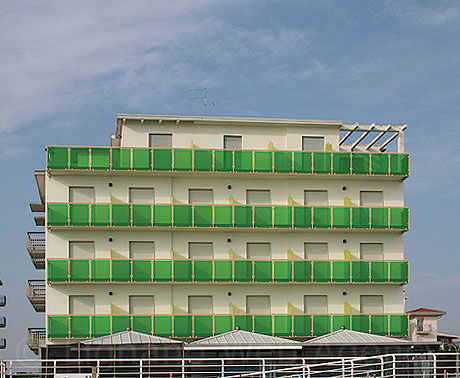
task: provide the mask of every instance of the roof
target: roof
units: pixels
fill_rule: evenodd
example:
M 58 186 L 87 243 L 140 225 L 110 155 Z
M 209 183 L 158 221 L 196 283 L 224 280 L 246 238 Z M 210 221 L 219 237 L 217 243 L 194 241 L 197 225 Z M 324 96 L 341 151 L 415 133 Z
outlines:
M 395 345 L 404 345 L 411 343 L 405 340 L 382 336 L 378 335 L 343 329 L 341 329 L 334 332 L 309 340 L 303 343 L 306 346 L 315 346 L 322 345 L 327 346 L 342 345 L 384 345 L 388 344 Z
M 432 309 L 425 308 L 421 307 L 423 308 L 419 308 L 411 311 L 406 312 L 410 315 L 416 315 L 435 316 L 442 316 L 446 314 L 446 312 L 445 311 Z
M 180 343 L 182 342 L 177 340 L 155 336 L 150 335 L 134 331 L 123 331 L 110 335 L 108 335 L 84 341 L 80 344 L 87 345 L 113 345 L 136 344 L 165 344 Z
M 448 333 L 441 332 L 437 332 L 437 337 L 440 338 L 445 338 L 454 340 L 455 339 L 459 339 L 460 337 L 459 335 L 452 334 Z

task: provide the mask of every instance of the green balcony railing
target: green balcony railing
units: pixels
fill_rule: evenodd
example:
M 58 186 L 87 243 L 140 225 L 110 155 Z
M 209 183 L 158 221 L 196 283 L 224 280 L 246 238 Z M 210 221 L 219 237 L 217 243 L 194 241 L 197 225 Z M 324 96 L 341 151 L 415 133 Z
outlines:
M 165 337 L 176 338 L 196 338 L 212 336 L 233 330 L 237 327 L 243 330 L 281 337 L 298 337 L 302 338 L 320 336 L 339 329 L 343 326 L 352 330 L 380 335 L 401 337 L 408 336 L 408 314 L 323 314 L 319 315 L 303 314 L 288 315 L 284 314 L 270 315 L 266 314 L 262 315 L 243 314 L 231 315 L 213 315 L 209 314 L 197 315 L 186 315 L 48 315 L 48 338 L 52 339 L 75 338 L 89 338 L 98 337 L 123 331 L 129 328 L 139 332 Z
M 131 283 L 362 283 L 392 283 L 403 284 L 408 282 L 409 274 L 409 261 L 380 261 L 306 260 L 154 260 L 120 259 L 48 259 L 48 282 L 53 283 L 69 282 L 74 283 L 90 282 Z
M 407 177 L 409 173 L 409 154 L 399 153 L 330 152 L 243 150 L 191 149 L 171 149 L 103 147 L 53 147 L 48 147 L 47 168 L 55 170 L 122 171 L 181 172 L 212 172 L 257 173 L 308 174 L 333 175 L 361 175 L 384 176 L 400 176 Z
M 319 207 L 297 206 L 204 205 L 170 204 L 110 204 L 94 203 L 90 204 L 74 203 L 49 203 L 47 209 L 47 225 L 51 227 L 106 227 L 127 228 L 171 227 L 190 228 L 233 228 L 272 229 L 316 229 L 395 230 L 404 231 L 409 228 L 409 209 L 405 207 Z

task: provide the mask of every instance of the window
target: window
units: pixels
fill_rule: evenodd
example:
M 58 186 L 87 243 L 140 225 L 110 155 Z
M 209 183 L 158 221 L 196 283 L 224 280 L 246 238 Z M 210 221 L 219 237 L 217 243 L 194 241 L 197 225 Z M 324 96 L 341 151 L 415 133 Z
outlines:
M 309 314 L 324 314 L 328 313 L 328 305 L 327 296 L 325 295 L 307 295 L 305 296 L 304 297 L 304 313 Z
M 383 244 L 381 243 L 361 243 L 360 246 L 360 258 L 363 260 L 383 260 Z
M 154 189 L 152 188 L 129 188 L 129 202 L 131 203 L 146 204 L 152 204 L 155 202 L 154 197 Z
M 271 252 L 270 243 L 247 243 L 247 259 L 260 260 L 269 260 L 271 257 Z
M 95 305 L 94 300 L 94 296 L 71 295 L 69 298 L 69 313 L 74 314 L 87 315 L 94 314 L 94 309 Z
M 211 189 L 189 189 L 189 203 L 192 204 L 212 204 L 213 202 L 213 190 Z
M 188 299 L 188 313 L 191 314 L 213 314 L 212 296 L 189 296 Z
M 327 260 L 328 258 L 328 248 L 327 243 L 305 243 L 304 245 L 305 259 L 312 260 Z
M 246 298 L 246 313 L 251 314 L 270 314 L 271 312 L 270 300 L 270 296 L 266 295 L 247 295 Z
M 381 191 L 361 191 L 360 194 L 360 206 L 375 207 L 383 206 L 383 192 Z
M 69 187 L 69 202 L 82 203 L 90 203 L 95 202 L 95 192 L 94 187 Z
M 172 134 L 149 134 L 149 147 L 154 148 L 171 148 L 172 146 Z
M 137 295 L 135 296 L 129 296 L 129 314 L 136 315 L 147 315 L 154 314 L 155 312 L 154 296 L 146 295 Z
M 242 149 L 242 136 L 226 135 L 224 135 L 224 149 Z
M 246 203 L 249 205 L 270 205 L 271 202 L 270 197 L 270 190 L 247 190 L 246 193 Z
M 324 142 L 325 138 L 321 136 L 303 136 L 302 139 L 302 150 L 305 151 L 323 151 L 324 149 Z
M 95 257 L 95 249 L 94 242 L 92 241 L 70 241 L 69 244 L 69 257 L 71 258 L 86 259 L 91 259 Z
M 304 195 L 304 202 L 306 206 L 328 206 L 328 192 L 325 190 L 305 190 Z
M 381 295 L 361 295 L 360 298 L 360 311 L 361 313 L 370 314 L 380 314 L 384 312 L 383 309 L 383 296 Z
M 129 257 L 132 259 L 144 259 L 151 260 L 155 259 L 155 253 L 154 242 L 142 241 L 130 241 L 129 244 Z
M 424 330 L 424 318 L 417 318 L 416 323 L 416 331 L 419 332 L 423 332 Z
M 189 258 L 192 259 L 199 259 L 204 260 L 209 259 L 213 259 L 213 243 L 209 242 L 189 242 Z

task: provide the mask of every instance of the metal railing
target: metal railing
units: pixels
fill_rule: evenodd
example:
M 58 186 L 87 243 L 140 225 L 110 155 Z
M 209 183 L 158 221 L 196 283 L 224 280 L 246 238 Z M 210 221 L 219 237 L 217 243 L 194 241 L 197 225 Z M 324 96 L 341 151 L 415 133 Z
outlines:
M 46 343 L 46 330 L 43 328 L 29 328 L 28 331 L 26 343 L 30 350 L 37 354 L 39 353 L 41 347 L 43 347 Z
M 26 292 L 27 297 L 34 308 L 38 312 L 45 312 L 46 285 L 44 280 L 28 280 L 27 293 Z
M 26 248 L 31 257 L 32 261 L 34 265 L 37 269 L 45 269 L 45 250 L 46 246 L 45 237 L 45 232 L 27 232 L 27 239 Z

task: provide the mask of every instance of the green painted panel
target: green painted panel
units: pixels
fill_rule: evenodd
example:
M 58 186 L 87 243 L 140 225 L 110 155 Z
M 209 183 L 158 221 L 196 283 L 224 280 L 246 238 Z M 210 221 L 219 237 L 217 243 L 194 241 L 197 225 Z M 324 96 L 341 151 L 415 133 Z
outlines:
M 366 333 L 370 333 L 370 316 L 368 315 L 353 315 L 351 316 L 352 322 L 351 329 L 354 331 L 362 332 Z
M 213 269 L 212 268 L 212 261 L 202 260 L 195 260 L 194 265 L 194 280 L 197 282 L 212 282 L 213 278 L 212 273 Z M 230 273 L 231 275 L 231 270 Z
M 85 204 L 74 204 L 72 203 L 68 206 L 70 206 L 70 225 L 73 226 L 88 226 L 89 224 L 89 205 Z
M 234 152 L 234 156 L 235 172 L 251 172 L 253 171 L 252 160 L 252 151 L 247 151 L 235 150 Z
M 214 211 L 214 226 L 217 227 L 231 227 L 233 226 L 232 221 L 232 206 L 215 206 Z
M 361 283 L 370 281 L 369 273 L 370 265 L 368 261 L 352 261 L 352 282 Z
M 312 153 L 310 152 L 295 152 L 294 155 L 294 172 L 297 173 L 312 173 Z
M 384 229 L 388 228 L 388 208 L 371 208 L 371 227 L 374 229 Z
M 129 316 L 125 316 L 119 315 L 121 316 L 116 315 L 118 316 L 112 316 L 112 334 L 124 331 L 128 328 L 132 329 L 131 321 L 131 317 Z
M 152 168 L 152 149 L 134 148 L 132 153 L 133 155 L 133 169 L 136 170 L 151 170 Z
M 312 228 L 312 208 L 310 207 L 294 207 L 294 227 L 297 228 Z
M 173 265 L 174 273 L 174 281 L 177 282 L 192 282 L 192 262 L 189 260 L 175 260 Z
M 49 281 L 58 282 L 63 282 L 68 281 L 68 268 L 69 270 L 68 261 L 66 260 L 49 260 L 47 261 L 48 265 L 48 279 Z
M 350 274 L 351 268 L 351 262 L 349 261 L 333 261 L 332 264 L 333 271 L 333 275 L 332 278 L 333 282 L 350 282 L 351 280 Z
M 391 154 L 390 157 L 390 164 L 391 174 L 393 175 L 397 175 L 408 176 L 409 174 L 409 155 L 407 154 Z
M 356 207 L 352 208 L 352 227 L 355 229 L 366 229 L 370 227 L 370 222 L 369 224 L 370 219 L 369 214 L 370 214 L 370 210 L 369 208 L 359 207 Z
M 133 280 L 133 282 L 148 282 L 152 281 L 152 264 L 151 260 L 132 260 Z
M 91 207 L 91 225 L 94 226 L 105 227 L 110 226 L 110 205 L 106 204 L 92 204 Z
M 92 148 L 91 151 L 91 169 L 96 170 L 109 170 L 110 168 L 110 157 L 111 153 L 109 148 Z
M 257 333 L 269 335 L 272 335 L 273 331 L 272 320 L 272 316 L 270 315 L 258 315 L 254 316 L 254 332 Z
M 351 172 L 351 158 L 350 153 L 333 153 L 333 173 L 336 174 L 350 174 Z
M 234 215 L 235 225 L 237 227 L 243 227 L 247 228 L 252 227 L 252 206 L 234 206 L 234 211 L 235 217 Z
M 172 261 L 166 260 L 168 261 L 163 261 L 158 260 L 154 261 L 154 281 L 161 282 L 171 282 L 172 280 Z
M 215 275 L 215 281 L 218 282 L 232 282 L 233 280 L 233 276 L 232 261 L 220 261 L 216 260 L 214 263 Z
M 85 169 L 85 170 L 89 169 L 89 149 L 87 148 L 71 148 L 70 157 L 71 158 L 70 163 L 70 168 L 73 169 Z
M 68 205 L 66 204 L 48 204 L 47 221 L 48 225 L 51 226 L 67 226 L 68 224 Z
M 172 337 L 172 316 L 165 316 L 157 315 L 155 316 L 154 317 L 154 335 L 162 337 Z
M 174 205 L 174 226 L 177 227 L 191 227 L 192 225 L 192 209 L 191 205 Z
M 331 157 L 332 153 L 328 152 L 313 152 L 313 173 L 322 174 L 328 174 L 332 173 L 332 169 L 331 164 L 332 159 Z
M 88 338 L 91 336 L 90 333 L 90 317 L 88 316 L 71 316 L 70 321 L 71 337 L 74 338 Z
M 387 336 L 389 332 L 388 331 L 388 315 L 375 315 L 371 314 L 371 330 L 372 334 Z
M 194 332 L 195 332 L 194 336 L 197 337 L 208 337 L 213 335 L 213 316 L 203 315 L 195 315 L 194 318 Z
M 293 169 L 292 168 L 293 161 L 292 158 L 293 155 L 292 152 L 279 151 L 275 151 L 274 154 L 274 171 L 278 173 L 291 173 Z
M 331 282 L 331 262 L 329 261 L 313 261 L 313 282 Z
M 333 323 L 332 327 L 332 331 L 336 331 L 342 328 L 343 327 L 345 327 L 345 329 L 350 329 L 351 320 L 351 316 L 349 315 L 332 315 L 332 319 Z
M 272 172 L 273 158 L 273 153 L 268 151 L 255 151 L 254 154 L 254 171 L 257 172 Z
M 109 316 L 92 316 L 92 337 L 99 337 L 103 336 L 108 335 L 111 333 L 111 320 Z
M 177 171 L 192 171 L 192 150 L 174 150 L 174 170 Z
M 313 331 L 312 322 L 312 316 L 310 315 L 294 315 L 294 337 L 304 337 L 313 336 L 313 334 L 312 329 Z
M 274 281 L 277 282 L 292 282 L 292 266 L 293 262 L 291 261 L 275 261 L 274 264 Z
M 204 171 L 209 172 L 213 171 L 213 165 L 212 150 L 195 150 L 195 171 Z
M 115 170 L 130 170 L 131 168 L 131 149 L 127 148 L 112 148 L 112 169 Z
M 192 337 L 192 316 L 190 315 L 178 315 L 174 316 L 174 337 Z
M 293 336 L 292 335 L 292 316 L 288 315 L 275 315 L 274 318 L 274 336 L 281 337 Z
M 370 154 L 368 153 L 352 153 L 352 173 L 358 175 L 366 175 L 370 173 Z
M 408 315 L 390 315 L 390 336 L 396 336 L 403 337 L 408 335 L 409 327 L 409 322 Z
M 153 169 L 156 171 L 171 171 L 172 169 L 172 150 L 170 149 L 154 149 L 153 152 Z
M 278 206 L 277 205 L 274 209 L 274 224 L 275 228 L 291 228 L 292 226 L 292 207 Z
M 371 166 L 372 174 L 375 175 L 388 175 L 389 173 L 389 156 L 388 154 L 378 153 L 375 153 L 371 154 Z
M 312 282 L 312 262 L 310 261 L 294 261 L 294 281 L 297 282 Z
M 64 169 L 68 168 L 68 148 L 66 147 L 49 147 L 47 148 L 48 156 L 47 167 L 50 169 Z
M 134 204 L 133 207 L 133 226 L 141 227 L 145 227 L 152 226 L 152 206 L 150 205 L 144 205 Z
M 89 266 L 89 260 L 70 260 L 70 280 L 73 282 L 89 282 L 89 275 L 90 271 Z
M 147 334 L 152 334 L 152 317 L 150 316 L 133 316 L 133 331 L 139 332 Z
M 388 282 L 388 262 L 384 261 L 372 261 L 371 264 L 371 281 L 374 282 Z
M 213 226 L 212 217 L 212 206 L 200 205 L 195 205 L 194 208 L 194 223 L 195 227 L 211 227 Z
M 262 228 L 271 228 L 272 226 L 272 207 L 268 206 L 255 206 L 254 209 L 254 223 L 255 227 Z
M 215 315 L 214 318 L 215 327 L 214 332 L 215 336 L 216 335 L 234 330 L 233 323 L 233 317 L 230 315 Z
M 390 262 L 390 282 L 405 283 L 409 282 L 409 265 L 407 261 L 397 261 L 395 262 Z
M 333 217 L 333 228 L 341 228 L 346 229 L 351 228 L 351 208 L 347 207 L 335 207 L 332 209 Z
M 235 277 L 235 282 L 253 282 L 252 262 L 253 261 L 234 261 Z
M 313 318 L 313 335 L 316 336 L 320 336 L 331 332 L 331 315 L 314 315 Z
M 130 282 L 131 280 L 131 265 L 130 260 L 112 260 L 112 281 L 117 282 Z
M 331 208 L 327 207 L 313 207 L 313 227 L 316 228 L 330 228 L 331 226 Z
M 254 263 L 254 281 L 257 282 L 271 282 L 272 280 L 272 262 L 270 261 L 261 261 L 255 260 Z
M 92 281 L 97 282 L 109 282 L 110 280 L 110 260 L 92 260 L 91 265 L 91 277 Z
M 69 338 L 69 321 L 67 316 L 48 316 L 48 338 Z
M 215 153 L 215 171 L 222 172 L 232 172 L 233 170 L 233 151 L 229 150 L 216 150 Z
M 167 227 L 172 225 L 172 206 L 168 205 L 154 205 L 154 225 L 157 227 Z
M 234 315 L 235 321 L 235 328 L 238 327 L 242 330 L 250 332 L 253 332 L 253 315 Z
M 390 226 L 391 229 L 400 229 L 405 230 L 409 228 L 409 209 L 407 208 L 391 208 L 390 211 L 390 217 L 391 221 Z
M 112 207 L 112 222 L 113 226 L 130 226 L 131 224 L 131 216 L 130 211 L 131 213 L 130 205 L 124 204 L 113 204 Z

